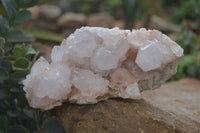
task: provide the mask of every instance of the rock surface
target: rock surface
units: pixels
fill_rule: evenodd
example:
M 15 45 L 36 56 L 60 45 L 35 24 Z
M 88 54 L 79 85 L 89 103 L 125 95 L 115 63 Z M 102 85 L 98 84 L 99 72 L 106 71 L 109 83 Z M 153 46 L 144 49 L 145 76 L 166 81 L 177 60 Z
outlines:
M 165 83 L 167 84 L 162 85 L 162 87 L 156 90 L 152 91 L 144 91 L 142 95 L 143 95 L 144 99 L 154 106 L 159 108 L 162 109 L 167 112 L 172 113 L 177 116 L 184 116 L 190 118 L 190 119 L 199 123 L 200 123 L 200 81 L 195 79 L 183 79 L 177 82 Z
M 40 14 L 41 18 L 44 18 L 50 20 L 55 21 L 55 19 L 57 19 L 61 14 L 61 9 L 59 7 L 52 5 L 43 5 L 41 6 L 40 7 Z
M 39 6 L 35 6 L 27 9 L 32 13 L 32 20 L 34 20 L 38 19 L 38 18 L 40 14 L 40 7 Z
M 114 20 L 112 16 L 108 14 L 104 13 L 101 13 L 97 14 L 91 14 L 88 18 L 88 23 L 87 21 L 88 26 L 97 27 L 112 28 L 113 28 L 114 24 Z
M 82 26 L 86 25 L 86 19 L 87 19 L 85 15 L 81 13 L 66 13 L 64 14 L 59 18 L 57 24 L 58 22 L 58 26 L 66 28 L 80 28 Z
M 97 27 L 83 27 L 78 29 L 66 39 L 62 42 L 60 46 L 54 46 L 51 55 L 51 63 L 47 62 L 42 56 L 37 60 L 33 66 L 30 73 L 23 82 L 27 98 L 31 106 L 35 108 L 50 109 L 56 106 L 61 105 L 64 101 L 68 101 L 72 103 L 83 104 L 93 104 L 99 101 L 114 97 L 130 98 L 135 99 L 141 98 L 140 92 L 150 89 L 156 89 L 172 75 L 176 73 L 177 59 L 183 55 L 183 49 L 177 44 L 165 35 L 156 30 L 148 30 L 144 29 L 128 31 L 130 30 L 121 30 L 117 28 L 110 29 Z
M 179 26 L 172 23 L 170 23 L 164 19 L 154 15 L 151 17 L 151 27 L 157 29 L 162 30 L 160 31 L 171 32 L 179 32 L 180 31 L 180 27 Z
M 177 82 L 167 83 L 160 88 L 151 92 L 146 92 L 142 94 L 145 100 L 135 100 L 115 99 L 111 99 L 104 101 L 98 103 L 93 105 L 79 105 L 71 104 L 67 103 L 60 107 L 55 108 L 55 112 L 59 118 L 62 124 L 65 129 L 66 133 L 92 133 L 96 132 L 103 133 L 154 133 L 199 133 L 200 129 L 199 104 L 200 104 L 199 98 L 200 92 L 200 81 L 192 79 L 184 79 Z

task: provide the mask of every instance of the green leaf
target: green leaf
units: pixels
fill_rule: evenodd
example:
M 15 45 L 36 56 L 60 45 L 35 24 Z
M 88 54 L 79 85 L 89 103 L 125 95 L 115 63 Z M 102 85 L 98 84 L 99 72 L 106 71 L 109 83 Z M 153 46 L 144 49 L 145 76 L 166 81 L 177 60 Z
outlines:
M 62 42 L 62 41 L 65 37 L 61 35 L 51 32 L 47 31 L 49 32 L 46 31 L 34 28 L 26 27 L 21 28 L 27 33 L 31 34 L 37 38 L 40 39 L 48 41 L 60 42 L 58 43 Z
M 0 37 L 0 47 L 3 48 L 4 48 L 5 40 L 4 38 Z
M 26 53 L 25 49 L 22 48 L 18 46 L 16 46 L 13 50 L 13 55 L 17 57 L 24 57 L 25 55 L 25 51 Z
M 27 0 L 16 0 L 16 3 L 18 8 L 22 8 L 25 3 Z
M 29 45 L 28 47 L 27 45 L 26 51 L 26 55 L 36 54 L 37 52 L 32 48 L 33 47 Z
M 27 4 L 26 2 L 25 5 L 22 7 L 27 8 L 37 5 L 42 1 L 40 0 L 28 0 Z
M 10 61 L 14 61 L 18 58 L 14 56 L 6 56 L 8 57 L 5 57 L 3 58 Z
M 4 47 L 5 53 L 7 53 L 11 51 L 13 47 L 13 45 L 11 43 L 7 42 L 6 42 Z
M 6 70 L 6 71 L 11 72 L 12 70 L 12 66 L 10 62 L 11 61 L 4 60 L 2 62 L 1 60 L 0 66 Z
M 12 75 L 12 78 L 17 79 L 24 79 L 26 77 L 27 73 L 26 71 L 16 71 L 18 72 L 14 72 Z
M 23 43 L 20 47 L 24 49 L 25 51 L 25 44 Z
M 198 70 L 197 66 L 193 65 L 189 66 L 187 69 L 187 73 L 189 77 L 194 77 L 198 74 Z
M 45 133 L 64 133 L 63 127 L 62 127 L 56 117 L 53 117 L 46 119 L 43 124 L 42 127 L 45 131 Z
M 17 98 L 18 100 L 17 106 L 21 108 L 22 109 L 26 107 L 27 107 L 28 104 L 27 99 L 26 99 L 24 94 L 22 92 L 20 96 L 19 94 Z M 21 89 L 22 91 L 24 90 L 22 89 Z M 21 113 L 23 112 L 21 111 L 20 111 Z
M 12 92 L 17 92 L 15 93 L 23 92 L 23 90 L 19 88 L 15 87 L 14 87 L 9 90 Z
M 34 64 L 39 54 L 39 51 L 37 51 L 33 58 L 32 63 L 33 64 Z
M 7 97 L 8 91 L 6 90 L 7 89 L 2 86 L 0 86 L 0 100 L 3 100 Z
M 5 19 L 0 15 L 0 33 L 3 33 L 10 28 L 7 20 Z
M 9 31 L 5 37 L 8 41 L 9 42 L 30 42 L 35 40 L 35 38 L 33 36 L 29 34 L 25 34 L 21 29 L 14 29 L 10 31 Z
M 9 118 L 11 117 L 15 118 L 19 117 L 20 113 L 18 110 L 9 110 L 8 109 L 7 114 Z
M 3 48 L 0 47 L 0 58 L 2 56 L 4 52 Z
M 1 67 L 0 68 L 0 83 L 3 83 L 3 81 L 8 79 L 9 77 L 9 73 L 6 71 L 7 70 Z
M 32 119 L 34 119 L 34 111 L 30 109 L 25 109 L 24 107 L 23 111 L 25 115 Z
M 1 0 L 1 1 L 3 5 L 7 15 L 9 19 L 14 15 L 15 15 L 17 11 L 16 10 L 16 4 L 15 0 Z
M 11 126 L 13 127 L 9 127 L 7 131 L 7 133 L 29 133 L 29 131 L 25 128 L 21 126 Z
M 6 117 L 4 116 L 0 116 L 0 130 L 5 132 L 7 128 L 8 124 L 8 121 Z
M 37 5 L 42 1 L 40 0 L 17 0 L 16 2 L 18 6 L 19 7 L 23 8 L 27 8 Z
M 13 66 L 13 70 L 23 70 L 21 71 L 28 70 L 30 68 L 31 62 L 27 59 L 23 57 L 18 58 L 14 63 Z
M 28 21 L 29 20 L 32 18 L 32 15 L 30 11 L 26 10 L 21 10 L 16 16 L 13 23 L 16 24 Z

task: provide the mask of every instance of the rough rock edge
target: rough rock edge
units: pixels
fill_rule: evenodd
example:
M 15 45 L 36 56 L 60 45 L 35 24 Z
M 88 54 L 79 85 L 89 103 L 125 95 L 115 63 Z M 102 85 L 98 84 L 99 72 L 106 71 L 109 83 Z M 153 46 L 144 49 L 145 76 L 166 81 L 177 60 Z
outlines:
M 66 103 L 62 106 L 56 107 L 53 111 L 59 118 L 66 132 L 83 133 L 103 132 L 108 133 L 112 132 L 119 133 L 123 132 L 126 133 L 135 132 L 162 133 L 160 132 L 170 133 L 174 132 L 179 133 L 199 133 L 200 129 L 200 123 L 198 123 L 185 116 L 178 116 L 175 114 L 164 111 L 149 104 L 143 100 L 135 100 L 116 98 L 118 99 L 109 99 L 105 101 L 99 102 L 98 104 L 88 105 L 81 105 Z

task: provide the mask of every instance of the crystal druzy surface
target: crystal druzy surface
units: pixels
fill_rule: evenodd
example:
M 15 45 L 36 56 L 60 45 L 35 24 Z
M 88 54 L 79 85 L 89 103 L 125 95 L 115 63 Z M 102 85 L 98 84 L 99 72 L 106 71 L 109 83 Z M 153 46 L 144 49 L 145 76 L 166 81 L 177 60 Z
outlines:
M 56 106 L 61 105 L 64 101 L 68 101 L 72 103 L 83 104 L 89 104 L 96 103 L 101 100 L 104 100 L 110 97 L 116 97 L 136 99 L 141 98 L 140 93 L 145 90 L 157 88 L 171 76 L 176 73 L 177 59 L 183 55 L 183 49 L 168 37 L 157 30 L 147 30 L 143 28 L 138 30 L 121 30 L 117 28 L 110 29 L 97 27 L 83 27 L 78 29 L 62 42 L 60 46 L 54 46 L 51 55 L 51 63 L 47 62 L 42 56 L 37 60 L 33 66 L 30 73 L 23 82 L 27 98 L 31 107 L 45 109 L 50 109 Z

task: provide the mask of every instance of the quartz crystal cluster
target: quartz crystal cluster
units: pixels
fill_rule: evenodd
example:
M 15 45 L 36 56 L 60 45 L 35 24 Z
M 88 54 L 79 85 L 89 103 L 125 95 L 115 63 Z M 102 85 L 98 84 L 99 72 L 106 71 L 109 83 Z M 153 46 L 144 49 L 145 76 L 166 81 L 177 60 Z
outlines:
M 31 107 L 45 109 L 50 109 L 61 104 L 66 101 L 79 104 L 91 104 L 112 97 L 116 97 L 136 99 L 141 98 L 140 93 L 141 92 L 148 89 L 153 89 L 157 88 L 171 76 L 176 73 L 177 61 L 183 54 L 183 49 L 168 37 L 157 30 L 147 30 L 143 28 L 138 30 L 121 30 L 117 28 L 110 29 L 97 27 L 83 27 L 78 29 L 62 42 L 60 46 L 54 46 L 51 55 L 51 63 L 47 62 L 42 56 L 37 60 L 33 66 L 30 73 L 23 82 L 26 96 Z

